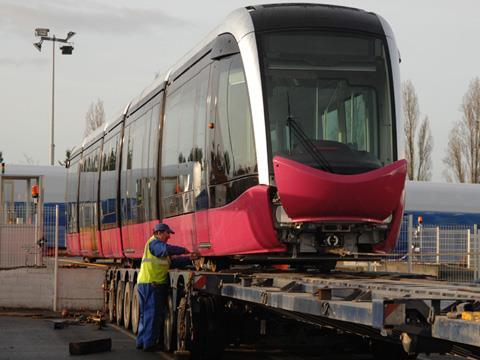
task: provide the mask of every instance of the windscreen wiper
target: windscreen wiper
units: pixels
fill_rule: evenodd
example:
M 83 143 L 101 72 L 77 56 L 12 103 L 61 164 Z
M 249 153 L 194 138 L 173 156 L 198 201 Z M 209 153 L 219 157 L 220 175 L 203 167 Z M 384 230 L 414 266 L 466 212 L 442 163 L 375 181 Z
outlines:
M 328 161 L 325 158 L 316 148 L 314 144 L 308 137 L 291 115 L 291 109 L 289 95 L 287 91 L 287 102 L 288 110 L 287 125 L 291 131 L 292 130 L 296 133 L 300 141 L 300 143 L 310 156 L 316 161 L 318 165 L 322 170 L 334 173 L 334 172 Z M 290 133 L 290 143 L 292 138 Z

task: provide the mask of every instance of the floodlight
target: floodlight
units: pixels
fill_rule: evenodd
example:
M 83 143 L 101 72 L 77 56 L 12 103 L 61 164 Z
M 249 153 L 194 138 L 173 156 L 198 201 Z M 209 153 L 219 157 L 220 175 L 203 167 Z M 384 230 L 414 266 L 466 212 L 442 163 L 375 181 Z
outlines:
M 41 51 L 42 43 L 42 41 L 37 42 L 39 43 L 33 43 L 33 46 L 39 51 Z
M 62 55 L 71 55 L 73 51 L 73 46 L 69 45 L 65 45 L 61 47 L 60 48 L 62 52 Z
M 35 35 L 38 37 L 47 37 L 49 32 L 49 29 L 45 28 L 36 28 L 35 31 Z
M 66 45 L 59 47 L 63 55 L 71 55 L 74 49 L 73 45 L 68 40 L 75 35 L 75 32 L 71 31 L 68 32 L 66 38 L 59 38 L 52 34 L 52 36 L 49 36 L 49 29 L 45 28 L 35 28 L 35 36 L 40 37 L 40 41 L 33 43 L 34 47 L 39 51 L 41 51 L 43 41 L 52 41 L 53 43 L 52 49 L 53 53 L 52 60 L 52 99 L 51 103 L 52 107 L 51 112 L 51 120 L 50 155 L 50 165 L 54 165 L 54 152 L 55 148 L 54 137 L 54 117 L 55 111 L 54 107 L 55 101 L 54 102 L 55 94 L 55 61 L 56 43 L 62 43 Z

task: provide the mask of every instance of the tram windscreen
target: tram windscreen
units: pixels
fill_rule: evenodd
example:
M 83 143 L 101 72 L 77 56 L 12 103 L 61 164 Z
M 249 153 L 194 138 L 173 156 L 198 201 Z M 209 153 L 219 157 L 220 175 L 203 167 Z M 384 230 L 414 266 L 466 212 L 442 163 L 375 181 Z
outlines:
M 272 157 L 280 155 L 310 166 L 341 174 L 355 174 L 369 171 L 393 162 L 393 136 L 394 132 L 388 63 L 384 42 L 379 38 L 319 32 L 292 31 L 261 34 L 261 49 L 267 112 L 267 128 L 270 133 L 270 153 Z

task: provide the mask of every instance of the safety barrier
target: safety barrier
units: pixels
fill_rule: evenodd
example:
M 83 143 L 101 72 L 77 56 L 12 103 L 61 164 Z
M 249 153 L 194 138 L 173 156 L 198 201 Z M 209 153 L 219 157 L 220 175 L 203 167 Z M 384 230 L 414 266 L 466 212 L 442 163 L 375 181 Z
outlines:
M 35 205 L 27 206 L 24 204 L 14 204 L 0 209 L 0 269 L 7 269 L 23 267 L 38 267 L 45 266 L 45 257 L 54 255 L 56 243 L 65 238 L 65 226 L 60 224 L 60 211 L 59 207 L 52 207 L 46 206 L 39 208 Z
M 405 271 L 412 273 L 423 273 L 434 276 L 441 280 L 446 280 L 450 282 L 480 282 L 480 253 L 479 234 L 477 225 L 419 224 L 415 226 L 411 214 L 404 219 L 398 241 L 392 257 L 388 258 L 387 262 L 393 263 L 398 262 L 403 263 Z

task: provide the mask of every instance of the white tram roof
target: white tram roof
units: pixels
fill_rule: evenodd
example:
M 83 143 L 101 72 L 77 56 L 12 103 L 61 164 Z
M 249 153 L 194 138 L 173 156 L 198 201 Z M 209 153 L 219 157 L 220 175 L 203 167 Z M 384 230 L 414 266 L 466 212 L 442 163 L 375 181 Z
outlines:
M 170 74 L 174 73 L 212 41 L 219 35 L 226 33 L 231 33 L 238 42 L 246 35 L 254 31 L 254 26 L 248 9 L 244 7 L 233 11 L 226 17 L 224 21 L 213 30 L 200 42 L 191 50 L 187 53 L 169 69 L 156 78 L 153 83 L 143 90 L 131 103 L 132 108 L 146 96 L 164 83 L 168 81 Z
M 407 181 L 406 186 L 406 211 L 421 211 L 444 212 L 467 213 L 480 213 L 480 184 L 463 184 L 441 183 L 414 181 Z
M 66 168 L 61 166 L 39 165 L 8 164 L 7 164 L 5 168 L 5 176 L 12 177 L 31 177 L 44 176 L 44 198 L 45 202 L 64 202 L 65 198 L 66 178 Z M 27 190 L 24 188 L 15 188 L 16 193 Z

